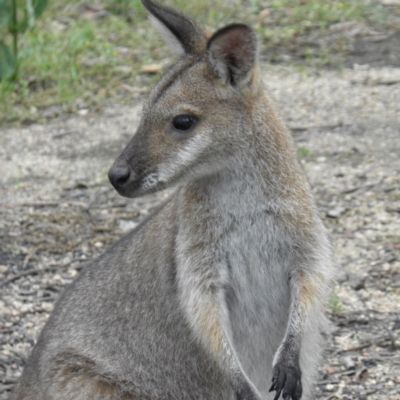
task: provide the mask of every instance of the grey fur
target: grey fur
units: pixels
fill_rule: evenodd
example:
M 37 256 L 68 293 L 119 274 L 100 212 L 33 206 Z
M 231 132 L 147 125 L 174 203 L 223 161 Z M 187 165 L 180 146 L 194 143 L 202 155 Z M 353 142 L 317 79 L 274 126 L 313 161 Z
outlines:
M 229 45 L 210 58 L 210 43 L 222 35 L 217 32 L 210 41 L 199 27 L 193 32 L 197 48 L 204 51 L 184 55 L 154 89 L 144 107 L 143 118 L 136 134 L 110 170 L 110 178 L 118 191 L 129 198 L 178 184 L 175 194 L 155 215 L 116 244 L 99 259 L 84 269 L 80 276 L 62 295 L 42 333 L 14 393 L 13 400 L 156 399 L 258 400 L 275 398 L 268 391 L 273 375 L 278 377 L 274 388 L 288 398 L 297 400 L 301 397 L 300 378 L 303 390 L 302 400 L 310 400 L 322 349 L 322 338 L 327 326 L 323 308 L 333 275 L 330 257 L 330 245 L 288 132 L 260 83 L 256 60 L 240 57 L 234 62 L 238 73 L 233 82 L 215 71 L 213 62 L 218 58 L 219 70 L 230 67 Z M 175 13 L 166 23 L 162 20 L 166 10 L 146 0 L 145 5 L 164 26 L 174 25 L 171 34 L 177 35 L 183 14 Z M 176 115 L 194 115 L 197 122 L 187 132 L 176 129 L 173 121 Z M 250 46 L 235 54 L 255 54 L 256 43 L 252 31 L 246 27 L 250 40 L 244 40 L 240 46 Z M 191 19 L 179 40 L 190 35 Z M 221 30 L 224 36 L 234 29 Z

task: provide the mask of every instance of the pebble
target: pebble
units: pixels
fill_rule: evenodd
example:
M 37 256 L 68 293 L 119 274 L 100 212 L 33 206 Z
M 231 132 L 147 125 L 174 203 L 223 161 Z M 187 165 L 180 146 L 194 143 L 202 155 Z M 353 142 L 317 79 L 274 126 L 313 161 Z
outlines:
M 328 384 L 325 386 L 325 390 L 328 392 L 333 392 L 335 390 L 335 386 L 332 384 Z
M 342 211 L 341 209 L 332 209 L 327 212 L 327 216 L 331 218 L 337 218 L 341 215 Z

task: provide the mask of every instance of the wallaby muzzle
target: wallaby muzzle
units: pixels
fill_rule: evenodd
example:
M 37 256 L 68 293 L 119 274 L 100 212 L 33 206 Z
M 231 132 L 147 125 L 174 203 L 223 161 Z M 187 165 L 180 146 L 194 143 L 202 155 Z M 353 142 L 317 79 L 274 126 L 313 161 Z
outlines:
M 144 181 L 153 168 L 151 168 L 152 164 L 148 156 L 146 140 L 146 130 L 139 128 L 125 148 L 117 158 L 109 170 L 108 177 L 113 186 L 121 196 L 132 198 L 143 195 Z
M 114 162 L 108 173 L 108 177 L 110 181 L 113 186 L 121 196 L 128 197 L 134 197 L 139 190 L 141 186 L 140 178 L 138 176 L 130 167 L 128 164 L 119 158 Z
M 130 177 L 131 173 L 130 169 L 126 166 L 120 166 L 116 165 L 111 168 L 110 169 L 108 175 L 109 179 L 113 186 L 117 189 L 127 183 Z

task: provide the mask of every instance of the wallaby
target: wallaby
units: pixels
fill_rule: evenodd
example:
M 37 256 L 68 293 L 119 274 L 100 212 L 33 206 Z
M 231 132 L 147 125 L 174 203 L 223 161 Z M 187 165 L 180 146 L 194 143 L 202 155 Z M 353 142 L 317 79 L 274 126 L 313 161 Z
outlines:
M 83 270 L 79 277 L 62 295 L 41 335 L 14 393 L 14 400 L 178 399 L 232 400 L 291 399 L 311 399 L 327 323 L 322 310 L 333 276 L 328 238 L 298 159 L 291 136 L 264 90 L 257 63 L 257 41 L 254 31 L 244 24 L 229 25 L 213 33 L 178 11 L 142 0 L 180 58 L 154 88 L 144 106 L 142 119 L 135 135 L 110 169 L 109 179 L 119 193 L 127 197 L 141 196 L 177 184 L 176 191 L 156 213 L 111 248 L 98 260 Z

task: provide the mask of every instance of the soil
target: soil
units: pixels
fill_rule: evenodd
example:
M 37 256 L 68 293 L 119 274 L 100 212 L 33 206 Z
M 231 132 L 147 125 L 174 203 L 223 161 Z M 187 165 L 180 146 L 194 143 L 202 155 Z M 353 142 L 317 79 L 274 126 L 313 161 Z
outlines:
M 326 358 L 316 390 L 316 399 L 377 399 L 399 400 L 400 396 L 400 142 L 400 68 L 359 66 L 342 70 L 301 73 L 296 68 L 270 65 L 264 68 L 264 81 L 293 134 L 324 220 L 331 234 L 337 268 L 337 281 L 327 312 L 333 324 L 332 334 L 328 337 Z M 22 127 L 3 128 L 0 132 L 0 241 L 0 286 L 0 399 L 7 399 L 39 334 L 63 288 L 73 280 L 89 259 L 93 259 L 140 222 L 158 203 L 168 196 L 168 191 L 132 201 L 119 197 L 107 180 L 107 170 L 134 132 L 138 124 L 141 110 L 139 103 L 130 105 L 108 105 L 101 114 L 61 116 L 46 123 Z
M 341 67 L 351 68 L 354 64 L 381 67 L 387 66 L 400 67 L 400 31 L 381 27 L 376 28 L 355 22 L 344 22 L 330 26 L 328 32 L 315 34 L 310 32 L 303 36 L 295 38 L 288 44 L 276 46 L 270 46 L 267 42 L 263 44 L 262 59 L 268 62 L 281 64 L 292 63 L 303 65 L 314 65 L 331 69 Z M 400 27 L 400 16 L 397 21 Z

